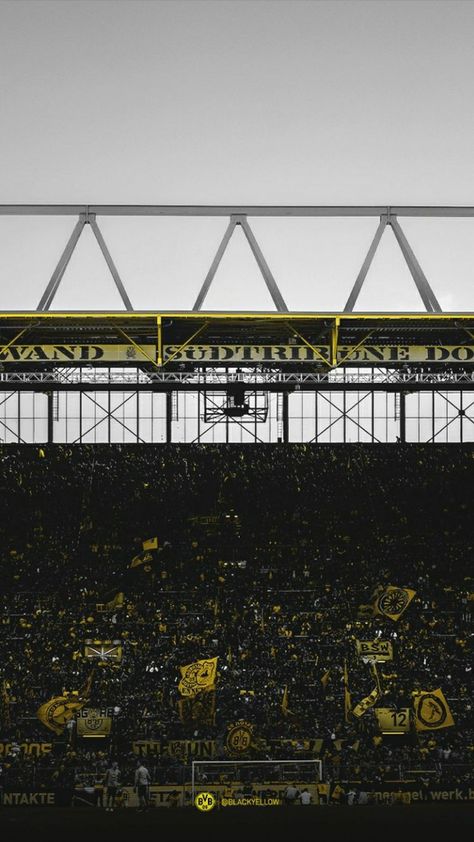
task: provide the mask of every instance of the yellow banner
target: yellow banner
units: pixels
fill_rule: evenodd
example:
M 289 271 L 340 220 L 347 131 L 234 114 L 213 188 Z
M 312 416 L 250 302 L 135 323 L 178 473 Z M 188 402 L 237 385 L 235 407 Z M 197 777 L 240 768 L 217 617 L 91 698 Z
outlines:
M 88 738 L 101 737 L 105 737 L 110 734 L 112 726 L 113 708 L 83 708 L 77 715 L 76 723 L 77 727 L 77 736 Z
M 172 356 L 174 362 L 186 361 L 199 363 L 234 364 L 275 362 L 279 363 L 294 362 L 321 361 L 321 357 L 326 360 L 330 361 L 330 345 L 316 345 L 312 347 L 305 344 L 279 345 L 269 344 L 235 345 L 219 344 L 215 345 L 191 344 L 184 347 L 177 345 L 164 345 L 164 360 Z M 474 361 L 474 345 L 447 346 L 435 345 L 375 345 L 366 344 L 358 346 L 340 345 L 337 350 L 337 359 L 349 363 L 365 364 L 419 362 L 438 362 L 461 363 Z
M 375 641 L 356 640 L 356 652 L 363 658 L 371 660 L 375 662 L 381 662 L 388 661 L 393 659 L 393 647 L 391 641 L 373 640 Z
M 216 680 L 217 666 L 218 657 L 213 657 L 215 658 L 199 660 L 185 666 L 180 666 L 181 678 L 178 688 L 182 696 L 189 697 L 194 696 L 203 690 L 213 688 Z
M 127 363 L 150 361 L 156 361 L 157 354 L 155 345 L 147 345 L 137 346 L 130 344 L 117 344 L 113 345 L 103 344 L 69 344 L 53 345 L 41 344 L 35 345 L 14 344 L 7 348 L 0 349 L 0 361 L 6 363 L 33 363 L 50 362 L 66 364 L 74 363 L 79 364 L 118 362 L 129 362 Z
M 383 708 L 381 707 L 374 710 L 380 730 L 385 733 L 404 733 L 410 731 L 410 708 L 404 708 L 397 709 L 393 708 Z
M 454 721 L 448 704 L 441 689 L 437 689 L 432 691 L 417 691 L 413 693 L 415 724 L 416 729 L 420 731 L 425 730 L 434 730 L 454 726 Z

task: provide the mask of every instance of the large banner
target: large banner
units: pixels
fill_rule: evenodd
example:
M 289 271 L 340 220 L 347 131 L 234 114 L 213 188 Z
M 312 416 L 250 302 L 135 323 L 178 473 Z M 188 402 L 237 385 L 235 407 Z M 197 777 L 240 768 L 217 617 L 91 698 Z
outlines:
M 49 345 L 45 344 L 33 345 L 14 344 L 6 348 L 0 349 L 0 361 L 7 363 L 33 363 L 50 362 L 58 364 L 68 364 L 73 363 L 84 364 L 104 362 L 143 362 L 156 360 L 156 345 L 150 345 L 137 346 L 130 344 L 89 344 L 79 345 L 73 344 Z
M 186 759 L 190 757 L 199 758 L 213 758 L 216 753 L 216 740 L 137 740 L 132 743 L 132 750 L 136 755 L 148 757 L 153 756 L 173 757 L 179 759 Z
M 26 741 L 19 744 L 13 744 L 7 741 L 0 741 L 0 759 L 19 754 L 22 756 L 39 757 L 47 755 L 53 751 L 53 743 L 49 742 L 34 742 Z
M 134 754 L 143 757 L 161 756 L 174 758 L 186 761 L 190 758 L 205 759 L 211 759 L 215 757 L 218 751 L 217 740 L 143 740 L 137 740 L 132 743 L 132 750 Z M 323 738 L 303 738 L 298 740 L 294 739 L 270 739 L 266 741 L 270 752 L 283 749 L 290 751 L 319 756 L 323 745 Z M 235 726 L 229 726 L 227 737 L 234 730 Z M 242 733 L 237 735 L 242 739 Z M 241 725 L 240 721 L 235 725 Z M 238 733 L 234 731 L 234 736 Z
M 199 344 L 182 347 L 177 345 L 165 345 L 164 350 L 164 359 L 173 356 L 173 362 L 192 362 L 222 364 L 270 363 L 330 361 L 330 345 L 309 346 L 305 344 L 297 345 L 209 345 Z M 427 345 L 364 345 L 358 346 L 339 346 L 337 350 L 337 358 L 347 364 L 353 363 L 364 364 L 419 362 L 434 363 L 438 362 L 461 363 L 474 361 L 474 345 L 451 346 Z
M 214 365 L 314 362 L 331 362 L 331 350 L 329 345 L 267 345 L 261 344 L 223 345 L 192 344 L 184 346 L 169 344 L 163 347 L 163 360 L 172 359 L 172 363 L 193 362 Z M 140 345 L 126 344 L 14 344 L 0 349 L 0 363 L 45 363 L 68 364 L 157 362 L 157 346 L 153 344 Z M 364 344 L 359 346 L 340 345 L 337 350 L 337 360 L 346 364 L 368 365 L 412 363 L 459 363 L 474 362 L 474 345 L 447 346 L 441 345 L 372 345 Z
M 62 807 L 70 805 L 73 794 L 73 789 L 59 789 L 41 790 L 12 788 L 6 787 L 3 793 L 3 799 L 0 794 L 0 804 L 5 807 L 21 807 L 25 806 L 54 807 Z

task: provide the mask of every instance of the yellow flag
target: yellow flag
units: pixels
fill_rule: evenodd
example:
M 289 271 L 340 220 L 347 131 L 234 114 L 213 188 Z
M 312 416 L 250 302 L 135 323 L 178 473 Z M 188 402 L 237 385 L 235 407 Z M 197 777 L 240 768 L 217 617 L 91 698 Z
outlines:
M 195 696 L 203 690 L 212 689 L 215 685 L 217 669 L 217 663 L 218 657 L 208 659 L 203 659 L 184 666 L 180 666 L 181 678 L 178 688 L 182 696 L 189 697 Z
M 375 678 L 376 684 L 375 688 L 354 707 L 352 711 L 353 715 L 359 718 L 371 707 L 379 700 L 382 694 L 376 663 L 372 663 L 371 668 Z
M 151 538 L 147 539 L 142 542 L 143 550 L 144 551 L 156 549 L 158 549 L 158 539 L 156 536 Z
M 75 716 L 76 712 L 82 709 L 89 700 L 89 696 L 91 689 L 94 671 L 92 671 L 83 686 L 79 691 L 63 691 L 62 695 L 54 697 L 41 705 L 37 712 L 37 716 L 43 724 L 58 735 L 63 732 L 68 722 Z
M 112 610 L 119 607 L 123 607 L 125 597 L 123 592 L 119 592 L 113 597 L 114 598 L 105 604 L 108 609 Z
M 401 587 L 397 587 L 389 585 L 385 587 L 381 586 L 376 593 L 373 605 L 374 611 L 374 615 L 380 615 L 385 616 L 395 621 L 399 619 L 411 602 L 417 592 L 413 589 Z
M 133 558 L 129 569 L 133 569 L 142 565 L 152 562 L 154 557 L 150 551 L 144 551 Z
M 349 690 L 348 681 L 348 677 L 347 662 L 348 661 L 344 660 L 344 699 L 345 721 L 349 723 L 351 711 L 352 706 L 351 699 L 351 695 Z
M 330 676 L 330 670 L 328 669 L 323 675 L 321 678 L 321 683 L 324 689 L 326 689 Z
M 415 724 L 416 729 L 420 731 L 425 730 L 434 730 L 453 726 L 455 724 L 448 704 L 441 689 L 437 689 L 432 691 L 418 691 L 413 693 Z
M 72 697 L 68 694 L 66 695 L 54 697 L 39 707 L 37 712 L 37 716 L 44 725 L 58 735 L 62 734 L 67 724 L 85 704 L 87 700 L 81 700 L 77 697 Z
M 289 699 L 288 686 L 286 685 L 284 689 L 283 694 L 281 705 L 281 709 L 284 716 L 294 715 L 292 711 L 288 707 Z

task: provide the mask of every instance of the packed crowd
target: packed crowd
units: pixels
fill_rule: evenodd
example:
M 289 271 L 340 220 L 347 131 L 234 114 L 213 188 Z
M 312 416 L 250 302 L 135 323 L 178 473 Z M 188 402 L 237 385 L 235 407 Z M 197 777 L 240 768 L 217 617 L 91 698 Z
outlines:
M 471 446 L 307 446 L 65 446 L 1 448 L 2 484 L 0 635 L 2 697 L 0 742 L 20 747 L 25 741 L 53 741 L 53 751 L 38 759 L 15 749 L 0 760 L 6 784 L 23 783 L 38 775 L 64 783 L 106 767 L 109 754 L 119 757 L 125 775 L 133 775 L 133 740 L 215 740 L 217 758 L 225 758 L 227 727 L 241 718 L 253 726 L 254 742 L 248 756 L 255 758 L 322 757 L 329 778 L 383 780 L 410 769 L 427 770 L 441 779 L 470 780 L 474 748 L 471 653 L 474 586 L 472 563 L 474 538 L 471 505 L 474 450 Z M 361 699 L 373 689 L 373 675 L 355 652 L 355 639 L 390 639 L 395 651 L 383 682 L 383 706 L 410 707 L 414 690 L 441 687 L 453 713 L 455 727 L 382 740 L 371 710 L 358 721 L 345 722 L 343 668 L 346 660 L 353 702 Z M 89 706 L 115 708 L 112 737 L 97 749 L 76 736 L 73 723 L 57 738 L 35 716 L 40 704 L 65 689 L 80 689 L 91 670 L 83 652 L 85 639 L 122 641 L 123 661 L 96 665 Z M 178 710 L 179 666 L 217 655 L 219 660 L 214 722 L 181 722 Z M 382 617 L 360 619 L 357 612 L 379 584 L 413 588 L 417 595 L 398 622 Z M 180 783 L 189 765 L 169 756 L 149 760 L 154 781 Z M 160 546 L 151 563 L 130 568 L 131 559 L 142 551 L 142 541 L 156 535 Z M 96 605 L 124 592 L 124 606 L 100 613 Z M 318 753 L 301 747 L 304 739 L 320 739 Z M 294 740 L 279 748 L 276 739 Z

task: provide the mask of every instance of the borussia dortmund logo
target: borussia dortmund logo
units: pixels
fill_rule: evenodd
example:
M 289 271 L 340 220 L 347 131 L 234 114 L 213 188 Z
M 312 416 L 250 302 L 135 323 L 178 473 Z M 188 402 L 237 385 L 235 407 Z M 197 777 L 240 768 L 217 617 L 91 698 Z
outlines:
M 393 589 L 382 594 L 378 602 L 378 607 L 380 612 L 385 615 L 400 615 L 405 609 L 410 601 L 409 596 L 405 590 L 401 588 L 393 588 Z
M 103 726 L 104 718 L 99 715 L 98 711 L 94 709 L 90 709 L 88 712 L 88 715 L 86 719 L 86 724 L 89 731 L 96 731 L 101 730 Z
M 230 724 L 227 734 L 226 743 L 227 751 L 231 754 L 241 754 L 250 749 L 253 741 L 253 726 L 249 723 L 243 720 L 240 720 L 231 726 Z
M 216 798 L 212 793 L 206 792 L 202 792 L 197 795 L 195 799 L 195 806 L 201 811 L 206 812 L 211 810 L 215 807 L 216 803 Z

